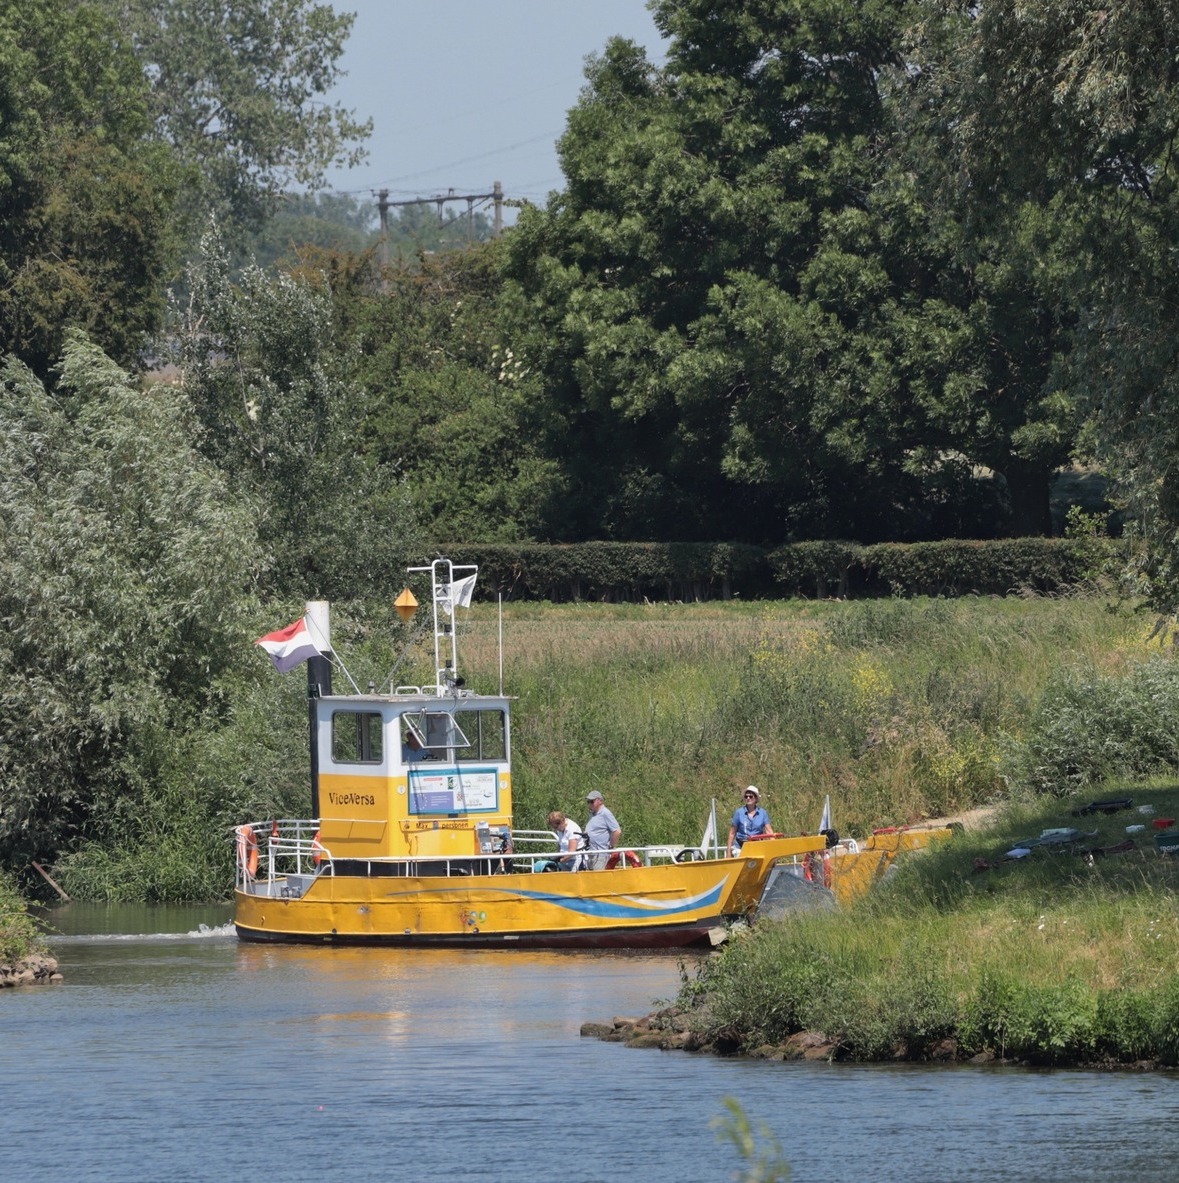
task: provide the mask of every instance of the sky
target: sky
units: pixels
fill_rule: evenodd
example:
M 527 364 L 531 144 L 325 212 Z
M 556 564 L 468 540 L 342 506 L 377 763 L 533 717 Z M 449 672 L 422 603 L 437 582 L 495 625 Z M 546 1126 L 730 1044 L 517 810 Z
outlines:
M 346 75 L 327 97 L 374 124 L 366 163 L 328 173 L 329 188 L 362 196 L 387 188 L 392 202 L 454 191 L 458 194 L 490 194 L 494 180 L 502 183 L 505 196 L 543 203 L 549 192 L 564 185 L 554 145 L 584 83 L 584 58 L 601 52 L 610 36 L 624 36 L 645 47 L 652 61 L 663 62 L 662 42 L 643 0 L 331 0 L 335 11 L 357 13 L 340 65 Z M 451 207 L 456 215 L 466 209 L 462 203 Z

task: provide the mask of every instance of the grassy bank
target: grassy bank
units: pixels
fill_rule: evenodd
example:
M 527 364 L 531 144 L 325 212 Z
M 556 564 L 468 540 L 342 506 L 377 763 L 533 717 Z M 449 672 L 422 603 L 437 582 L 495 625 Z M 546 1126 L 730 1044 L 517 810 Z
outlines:
M 725 1050 L 778 1054 L 798 1032 L 821 1033 L 828 1056 L 861 1060 L 996 1057 L 1038 1064 L 1179 1064 L 1179 928 L 1175 921 L 1179 879 L 1179 858 L 1156 851 L 1152 818 L 1179 817 L 1179 783 L 1116 787 L 1115 796 L 1131 796 L 1136 808 L 1108 816 L 1073 816 L 1092 796 L 1010 806 L 992 827 L 912 858 L 861 904 L 840 914 L 814 914 L 762 926 L 708 963 L 698 979 L 686 983 L 680 1001 L 698 1041 Z M 1034 848 L 1026 858 L 1008 858 L 1005 853 L 1050 828 L 1077 827 L 1086 833 L 1077 844 L 1062 849 Z M 1146 824 L 1127 850 L 1126 826 Z M 1149 817 L 1136 811 L 1140 805 L 1155 809 Z

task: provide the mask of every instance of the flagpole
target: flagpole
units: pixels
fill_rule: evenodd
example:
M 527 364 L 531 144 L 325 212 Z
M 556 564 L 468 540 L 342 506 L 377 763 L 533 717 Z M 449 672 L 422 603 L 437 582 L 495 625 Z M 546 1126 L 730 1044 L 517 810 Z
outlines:
M 311 817 L 317 821 L 320 815 L 319 792 L 319 759 L 317 698 L 332 695 L 330 608 L 327 601 L 306 602 L 306 616 L 327 650 L 327 654 L 317 653 L 307 659 L 307 691 L 308 705 L 311 805 Z

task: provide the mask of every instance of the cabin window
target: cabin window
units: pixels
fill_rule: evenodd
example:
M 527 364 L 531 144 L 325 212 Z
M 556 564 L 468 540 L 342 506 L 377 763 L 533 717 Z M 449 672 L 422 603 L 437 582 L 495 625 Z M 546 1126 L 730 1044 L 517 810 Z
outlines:
M 458 761 L 504 761 L 507 757 L 507 745 L 505 712 L 501 710 L 458 711 L 460 726 L 469 738 L 470 746 L 456 753 Z
M 332 744 L 331 750 L 333 763 L 381 763 L 383 750 L 381 714 L 374 712 L 342 712 L 333 712 L 331 724 Z
M 402 715 L 403 751 L 408 753 L 412 736 L 413 748 L 421 750 L 421 758 L 448 761 L 458 758 L 463 759 L 469 758 L 466 754 L 470 747 L 470 741 L 453 714 L 447 712 L 423 711 Z M 407 761 L 412 758 L 406 754 Z

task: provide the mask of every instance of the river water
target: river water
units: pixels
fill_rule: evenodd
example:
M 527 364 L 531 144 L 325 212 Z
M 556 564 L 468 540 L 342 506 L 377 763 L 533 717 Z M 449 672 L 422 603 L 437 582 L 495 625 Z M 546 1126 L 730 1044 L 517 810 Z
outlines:
M 4 1176 L 27 1183 L 91 1180 L 205 1181 L 234 1179 L 300 1181 L 560 1180 L 564 1183 L 630 1179 L 661 1183 L 739 1178 L 742 1162 L 712 1127 L 731 1097 L 779 1140 L 796 1183 L 850 1179 L 1041 1183 L 1117 1179 L 1173 1181 L 1172 1125 L 1179 1110 L 1179 1080 L 1169 1075 L 1044 1072 L 994 1068 L 781 1064 L 632 1049 L 579 1037 L 581 1022 L 644 1013 L 678 989 L 681 963 L 674 955 L 309 949 L 240 944 L 219 909 L 93 909 L 72 905 L 53 914 L 53 950 L 67 979 L 62 986 L 7 991 L 0 995 L 0 1143 Z

